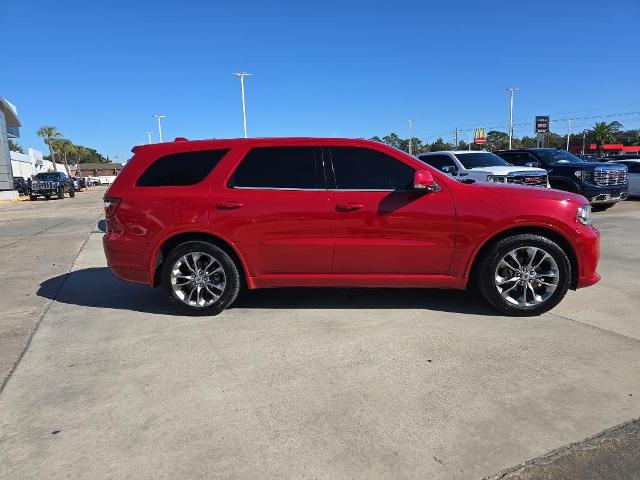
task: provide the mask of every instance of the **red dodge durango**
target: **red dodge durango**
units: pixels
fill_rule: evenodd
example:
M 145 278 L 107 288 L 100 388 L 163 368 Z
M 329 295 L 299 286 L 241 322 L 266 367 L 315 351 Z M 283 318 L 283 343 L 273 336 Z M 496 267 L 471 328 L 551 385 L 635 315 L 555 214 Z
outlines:
M 509 315 L 526 316 L 541 314 L 557 305 L 569 290 L 588 286 L 598 282 L 599 233 L 591 224 L 591 209 L 585 197 L 562 191 L 496 183 L 462 183 L 434 169 L 410 155 L 380 143 L 356 139 L 316 138 L 266 138 L 192 141 L 177 139 L 173 142 L 134 147 L 134 155 L 104 196 L 107 231 L 104 237 L 104 248 L 110 270 L 120 279 L 162 287 L 170 301 L 183 313 L 215 316 L 235 300 L 240 288 L 293 287 L 415 287 L 463 289 L 474 285 L 494 308 Z

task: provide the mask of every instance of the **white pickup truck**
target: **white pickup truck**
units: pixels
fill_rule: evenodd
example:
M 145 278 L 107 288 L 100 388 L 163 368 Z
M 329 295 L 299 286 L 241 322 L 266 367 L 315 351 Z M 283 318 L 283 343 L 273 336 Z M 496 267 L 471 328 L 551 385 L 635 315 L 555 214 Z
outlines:
M 517 167 L 510 164 L 495 154 L 484 151 L 441 151 L 420 154 L 416 157 L 423 162 L 463 182 L 472 181 L 483 181 L 518 184 L 550 188 L 548 180 L 547 171 L 532 163 L 524 167 Z

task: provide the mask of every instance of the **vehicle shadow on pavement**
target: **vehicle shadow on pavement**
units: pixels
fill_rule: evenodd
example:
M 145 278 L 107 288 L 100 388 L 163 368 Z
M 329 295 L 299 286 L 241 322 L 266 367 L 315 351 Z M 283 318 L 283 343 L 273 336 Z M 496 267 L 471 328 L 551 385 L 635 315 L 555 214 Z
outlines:
M 472 293 L 463 291 L 428 289 L 367 288 L 280 288 L 244 291 L 231 308 L 292 309 L 423 309 L 437 311 L 493 316 L 498 314 Z M 63 288 L 59 289 L 65 275 L 50 278 L 43 282 L 37 292 L 39 296 L 55 300 L 60 303 L 83 306 L 128 310 L 156 314 L 179 315 L 176 311 L 168 304 L 161 289 L 153 289 L 146 286 L 121 281 L 114 277 L 106 267 L 83 269 L 71 272 L 66 277 Z

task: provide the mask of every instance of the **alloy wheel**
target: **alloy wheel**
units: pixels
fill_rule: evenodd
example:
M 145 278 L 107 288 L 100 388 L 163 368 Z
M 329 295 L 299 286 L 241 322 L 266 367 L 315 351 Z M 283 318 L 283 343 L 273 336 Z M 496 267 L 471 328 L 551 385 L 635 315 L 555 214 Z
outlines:
M 544 303 L 551 297 L 558 287 L 560 276 L 559 269 L 556 261 L 548 252 L 541 248 L 530 246 L 514 248 L 501 258 L 495 270 L 494 283 L 498 292 L 507 303 L 518 308 L 536 307 Z
M 176 297 L 188 306 L 199 308 L 209 307 L 217 301 L 223 295 L 226 285 L 226 276 L 221 263 L 212 255 L 202 252 L 190 252 L 178 259 L 173 266 L 170 275 L 171 286 Z

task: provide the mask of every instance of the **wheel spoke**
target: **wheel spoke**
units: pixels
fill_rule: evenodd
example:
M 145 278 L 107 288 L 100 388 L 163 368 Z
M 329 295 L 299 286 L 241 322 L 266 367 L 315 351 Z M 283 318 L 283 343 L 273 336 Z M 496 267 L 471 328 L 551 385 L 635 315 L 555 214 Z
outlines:
M 525 250 L 530 257 L 528 264 L 528 267 L 531 268 L 535 259 L 535 258 L 538 253 L 539 249 L 535 247 L 530 247 Z
M 499 281 L 498 281 L 497 285 L 500 286 L 513 282 L 517 282 L 518 281 L 520 277 L 517 276 L 506 279 L 503 279 Z

